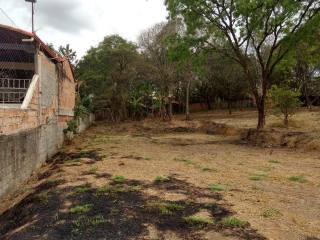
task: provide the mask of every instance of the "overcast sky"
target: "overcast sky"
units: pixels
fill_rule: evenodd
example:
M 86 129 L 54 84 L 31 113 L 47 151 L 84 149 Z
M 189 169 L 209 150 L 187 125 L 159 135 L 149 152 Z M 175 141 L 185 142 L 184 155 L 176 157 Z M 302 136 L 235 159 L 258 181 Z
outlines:
M 164 4 L 164 0 L 38 0 L 36 7 L 36 14 L 35 18 L 36 22 L 35 29 L 44 42 L 49 43 L 53 43 L 56 47 L 70 43 L 72 48 L 76 49 L 80 57 L 92 46 L 96 46 L 102 40 L 104 36 L 112 34 L 118 34 L 127 39 L 135 42 L 140 32 L 156 23 L 166 20 L 167 14 Z M 17 27 L 31 32 L 31 5 L 23 0 L 0 0 L 0 23 L 13 26 L 15 25 L 3 14 L 2 10 L 6 12 L 14 22 Z

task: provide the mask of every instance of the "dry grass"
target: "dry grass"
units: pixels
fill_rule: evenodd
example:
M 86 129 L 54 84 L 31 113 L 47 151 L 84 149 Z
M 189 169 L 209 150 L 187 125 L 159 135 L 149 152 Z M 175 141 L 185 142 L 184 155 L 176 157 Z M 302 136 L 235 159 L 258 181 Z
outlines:
M 216 223 L 228 227 L 246 227 L 248 221 L 251 226 L 268 239 L 299 240 L 314 237 L 320 238 L 320 218 L 319 214 L 320 198 L 320 158 L 319 152 L 281 148 L 262 148 L 246 145 L 240 141 L 238 136 L 229 136 L 206 134 L 205 132 L 189 131 L 200 126 L 202 120 L 211 120 L 239 127 L 255 127 L 255 112 L 236 112 L 231 118 L 225 111 L 216 113 L 200 113 L 193 116 L 194 120 L 190 122 L 182 121 L 182 115 L 171 123 L 159 122 L 149 120 L 112 125 L 105 123 L 100 123 L 74 140 L 74 144 L 65 148 L 66 152 L 77 152 L 97 151 L 103 160 L 96 162 L 94 166 L 89 164 L 91 160 L 85 157 L 77 161 L 77 165 L 66 163 L 60 165 L 60 171 L 51 175 L 52 179 L 63 179 L 65 183 L 58 187 L 74 187 L 76 194 L 88 194 L 91 190 L 87 187 L 78 186 L 90 186 L 97 189 L 97 195 L 111 194 L 111 196 L 131 191 L 133 189 L 122 185 L 129 181 L 144 182 L 148 188 L 142 189 L 137 185 L 137 191 L 141 191 L 147 196 L 159 200 L 144 205 L 146 209 L 171 214 L 163 214 L 171 217 L 181 212 L 181 208 L 176 205 L 178 201 L 183 201 L 186 207 L 192 204 L 202 204 L 206 206 L 212 204 L 212 199 L 204 196 L 199 198 L 193 193 L 188 193 L 179 188 L 170 185 L 171 177 L 203 189 L 207 189 L 211 194 L 219 194 L 221 198 L 219 204 L 226 206 L 237 215 L 213 221 L 209 218 L 190 215 L 184 217 L 185 221 L 190 224 L 210 226 Z M 298 112 L 295 122 L 305 121 L 304 127 L 298 126 L 301 131 L 311 131 L 315 132 L 320 130 L 317 120 L 318 112 Z M 186 238 L 177 235 L 152 228 L 156 232 L 136 239 L 152 239 L 153 235 L 167 239 L 177 240 Z M 74 223 L 79 229 L 84 225 L 92 225 L 88 219 L 81 219 Z M 269 118 L 271 127 L 275 123 L 279 119 Z M 104 216 L 100 216 L 97 222 L 105 222 Z M 217 239 L 231 239 L 223 234 Z M 82 174 L 93 168 L 90 174 Z M 85 211 L 90 211 L 90 206 L 85 207 Z M 74 206 L 69 204 L 66 211 Z M 174 204 L 167 203 L 175 200 Z M 195 196 L 193 200 L 189 198 Z

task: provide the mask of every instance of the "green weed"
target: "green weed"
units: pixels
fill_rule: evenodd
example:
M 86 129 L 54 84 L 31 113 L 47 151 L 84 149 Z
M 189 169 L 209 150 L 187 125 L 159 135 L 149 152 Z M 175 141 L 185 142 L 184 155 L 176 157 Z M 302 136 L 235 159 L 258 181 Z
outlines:
M 75 195 L 79 194 L 83 194 L 91 191 L 91 187 L 87 186 L 82 186 L 80 187 L 76 187 L 74 190 L 74 194 L 77 194 Z
M 278 164 L 280 164 L 280 161 L 276 160 L 270 160 L 269 163 Z
M 76 233 L 82 230 L 84 230 L 88 228 L 97 226 L 105 223 L 110 222 L 110 220 L 105 219 L 102 215 L 98 215 L 93 217 L 82 216 L 78 219 L 74 221 L 73 220 L 73 224 L 74 230 L 72 231 Z
M 37 195 L 37 199 L 41 202 L 40 203 L 44 204 L 48 204 L 49 200 L 49 194 L 48 192 L 44 192 L 42 193 L 41 193 Z
M 249 224 L 247 223 L 249 222 L 241 220 L 235 217 L 229 216 L 230 217 L 226 217 L 221 220 L 221 224 L 225 226 L 234 227 L 244 227 Z
M 305 177 L 306 176 L 300 175 L 298 176 L 292 176 L 287 179 L 294 182 L 302 183 L 306 183 L 307 181 Z
M 172 215 L 175 211 L 179 211 L 183 209 L 183 206 L 174 203 L 158 202 L 153 202 L 145 205 L 146 208 L 151 211 L 155 211 L 158 212 L 163 215 Z
M 120 176 L 115 176 L 113 179 L 114 182 L 120 184 L 124 183 L 126 179 L 124 178 L 126 177 Z
M 157 176 L 154 180 L 154 182 L 159 183 L 167 182 L 171 180 L 167 177 L 165 176 Z
M 89 212 L 92 209 L 93 205 L 94 204 L 85 204 L 83 205 L 78 205 L 70 209 L 70 213 L 76 214 Z
M 187 165 L 192 165 L 195 163 L 193 161 L 189 159 L 175 158 L 174 160 L 176 161 L 185 163 Z
M 209 189 L 214 192 L 224 191 L 226 188 L 226 186 L 221 184 L 211 184 L 210 186 L 209 184 Z
M 96 166 L 94 167 L 92 167 L 89 171 L 90 174 L 94 174 L 98 171 L 98 167 Z
M 203 166 L 202 171 L 207 172 L 213 172 L 217 170 L 207 167 L 204 167 Z

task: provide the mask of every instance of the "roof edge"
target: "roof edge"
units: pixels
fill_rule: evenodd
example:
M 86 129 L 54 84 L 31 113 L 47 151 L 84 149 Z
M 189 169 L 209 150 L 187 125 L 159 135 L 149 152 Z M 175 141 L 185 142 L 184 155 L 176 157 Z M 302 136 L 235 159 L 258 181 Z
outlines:
M 29 32 L 24 30 L 6 25 L 0 24 L 0 28 L 22 34 L 28 37 L 33 38 L 38 45 L 39 49 L 43 51 L 51 57 L 53 61 L 60 62 L 66 61 L 65 60 L 64 58 L 49 47 L 34 33 Z

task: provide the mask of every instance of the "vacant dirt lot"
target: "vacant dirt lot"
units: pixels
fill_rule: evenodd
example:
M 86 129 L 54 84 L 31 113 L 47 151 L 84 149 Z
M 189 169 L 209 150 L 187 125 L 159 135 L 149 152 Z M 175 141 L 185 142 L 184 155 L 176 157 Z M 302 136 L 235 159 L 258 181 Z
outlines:
M 141 122 L 131 122 L 114 125 L 100 123 L 75 139 L 72 145 L 68 146 L 47 165 L 41 169 L 23 189 L 12 198 L 4 201 L 0 208 L 0 238 L 7 239 L 123 239 L 143 239 L 147 240 L 166 239 L 174 240 L 195 239 L 252 239 L 315 240 L 320 238 L 320 152 L 301 149 L 297 149 L 253 146 L 241 140 L 239 128 L 254 126 L 254 112 L 236 112 L 234 120 L 222 112 L 209 114 L 201 113 L 194 116 L 194 120 L 189 122 L 182 121 L 180 116 L 171 123 L 149 120 Z M 318 113 L 304 113 L 300 112 L 295 123 L 304 121 L 306 127 L 296 126 L 290 129 L 317 132 Z M 210 122 L 233 124 L 234 128 L 227 128 Z M 276 126 L 278 119 L 272 119 L 271 125 Z

